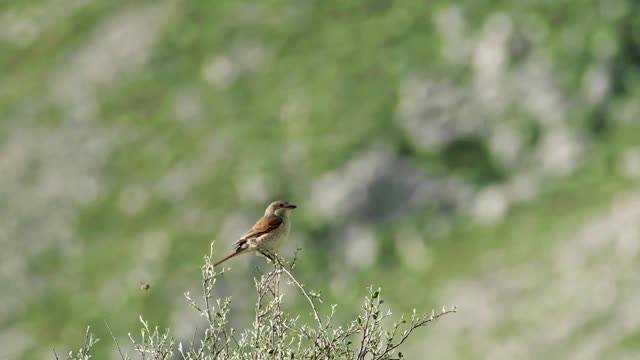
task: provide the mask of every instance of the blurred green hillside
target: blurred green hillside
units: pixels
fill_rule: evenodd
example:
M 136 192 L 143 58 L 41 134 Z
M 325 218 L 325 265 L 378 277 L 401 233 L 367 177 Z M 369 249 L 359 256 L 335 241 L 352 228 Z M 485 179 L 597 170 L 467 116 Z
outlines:
M 105 319 L 126 349 L 128 332 L 137 333 L 139 315 L 189 340 L 200 320 L 187 306 L 182 293 L 199 291 L 199 265 L 213 238 L 220 254 L 258 218 L 269 201 L 283 197 L 298 205 L 286 254 L 301 246 L 297 271 L 306 285 L 323 293 L 326 311 L 336 302 L 344 319 L 356 312 L 368 285 L 382 286 L 391 307 L 406 311 L 457 304 L 459 312 L 416 334 L 405 351 L 410 358 L 459 359 L 630 359 L 640 350 L 640 188 L 640 4 L 631 0 L 589 1 L 361 1 L 7 0 L 0 4 L 0 216 L 0 359 L 45 359 L 78 347 L 89 324 L 101 339 L 95 358 L 106 359 L 118 355 L 103 323 Z M 239 257 L 227 264 L 232 268 L 218 290 L 221 297 L 233 296 L 233 325 L 247 324 L 253 304 L 253 277 L 267 265 L 261 257 Z M 305 305 L 293 294 L 287 298 L 292 309 Z M 150 291 L 139 290 L 141 281 L 151 283 Z

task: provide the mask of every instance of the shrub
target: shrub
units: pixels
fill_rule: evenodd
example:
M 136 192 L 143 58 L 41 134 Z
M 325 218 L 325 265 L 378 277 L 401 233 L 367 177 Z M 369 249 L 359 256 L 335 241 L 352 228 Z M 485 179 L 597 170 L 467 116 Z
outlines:
M 384 301 L 381 296 L 381 290 L 370 287 L 364 301 L 361 314 L 344 326 L 333 324 L 337 305 L 332 305 L 328 316 L 322 317 L 316 305 L 322 301 L 317 293 L 307 290 L 291 273 L 295 266 L 296 257 L 289 263 L 276 256 L 268 256 L 274 265 L 273 270 L 255 280 L 257 296 L 254 321 L 250 327 L 242 331 L 236 330 L 229 325 L 228 319 L 231 302 L 231 298 L 215 299 L 212 294 L 218 278 L 224 275 L 225 269 L 218 271 L 212 266 L 213 248 L 212 242 L 210 253 L 204 257 L 205 262 L 202 268 L 202 296 L 199 302 L 193 299 L 189 293 L 184 294 L 190 306 L 206 318 L 207 324 L 202 339 L 196 342 L 192 340 L 187 346 L 171 337 L 169 329 L 162 331 L 157 327 L 152 327 L 141 317 L 142 328 L 139 338 L 129 335 L 135 351 L 141 359 L 163 360 L 177 358 L 186 360 L 241 359 L 371 359 L 379 360 L 400 359 L 404 356 L 399 348 L 414 331 L 445 315 L 456 311 L 455 307 L 421 314 L 414 310 L 410 318 L 401 317 L 386 331 L 383 321 L 392 315 L 390 309 L 383 308 Z M 291 315 L 284 311 L 282 306 L 283 294 L 280 287 L 283 277 L 296 287 L 308 303 L 314 321 L 310 324 L 302 322 L 299 315 Z M 87 360 L 91 357 L 91 347 L 98 341 L 87 328 L 84 346 L 76 352 L 69 353 L 68 359 Z M 113 334 L 111 334 L 123 360 L 132 358 L 122 352 Z

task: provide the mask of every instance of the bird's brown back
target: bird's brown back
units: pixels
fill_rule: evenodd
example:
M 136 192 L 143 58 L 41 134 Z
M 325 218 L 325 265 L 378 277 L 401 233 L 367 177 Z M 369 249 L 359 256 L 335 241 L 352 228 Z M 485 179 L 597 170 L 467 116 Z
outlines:
M 258 220 L 254 226 L 248 231 L 239 239 L 234 243 L 234 248 L 237 249 L 242 248 L 248 239 L 255 238 L 259 237 L 276 229 L 280 226 L 283 222 L 282 218 L 272 214 L 267 214 Z

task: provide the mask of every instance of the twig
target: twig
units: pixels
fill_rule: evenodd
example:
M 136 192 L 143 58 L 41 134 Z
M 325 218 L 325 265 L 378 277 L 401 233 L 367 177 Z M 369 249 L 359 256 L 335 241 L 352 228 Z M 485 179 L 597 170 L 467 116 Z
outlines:
M 287 268 L 280 263 L 279 264 L 282 269 L 288 276 L 291 280 L 300 290 L 308 301 L 312 309 L 314 317 L 320 327 L 322 328 L 323 326 L 322 322 L 314 302 L 303 287 L 297 280 L 287 269 L 285 269 Z
M 366 341 L 368 340 L 367 336 L 368 336 L 367 332 L 369 324 L 370 315 L 368 314 L 363 328 L 363 332 L 361 341 L 361 345 L 357 358 L 359 360 L 364 358 L 366 354 L 365 347 Z M 373 299 L 372 299 L 368 301 L 373 301 Z
M 54 354 L 56 360 L 59 360 L 59 358 L 56 352 L 55 348 L 52 348 L 52 350 Z
M 420 327 L 424 326 L 428 323 L 434 321 L 443 316 L 457 311 L 455 306 L 448 310 L 443 307 L 443 311 L 437 314 L 432 310 L 431 316 L 415 323 L 412 323 L 402 336 L 398 343 L 392 346 L 388 346 L 383 353 L 379 356 L 375 358 L 376 360 L 380 359 L 384 359 L 384 356 L 395 350 L 397 348 L 404 343 L 404 341 L 408 338 L 412 331 Z
M 192 338 L 190 342 L 191 348 L 192 350 L 195 346 L 195 339 L 197 334 L 198 328 L 196 324 Z
M 290 268 L 293 270 L 296 264 L 298 252 L 302 250 L 302 248 L 298 247 L 297 247 L 294 253 L 292 261 L 290 265 Z
M 123 354 L 120 347 L 118 342 L 112 331 L 109 326 L 105 319 L 103 320 L 114 342 L 115 343 L 119 353 L 122 360 L 126 360 L 126 358 Z

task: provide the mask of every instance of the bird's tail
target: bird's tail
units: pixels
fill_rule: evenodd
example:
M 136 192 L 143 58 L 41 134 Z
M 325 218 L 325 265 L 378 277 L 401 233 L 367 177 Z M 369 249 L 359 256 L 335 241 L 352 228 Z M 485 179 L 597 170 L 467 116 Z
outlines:
M 224 257 L 220 259 L 212 265 L 214 266 L 214 267 L 219 265 L 224 262 L 232 258 L 245 252 L 243 249 L 238 249 L 238 251 L 231 253 Z

